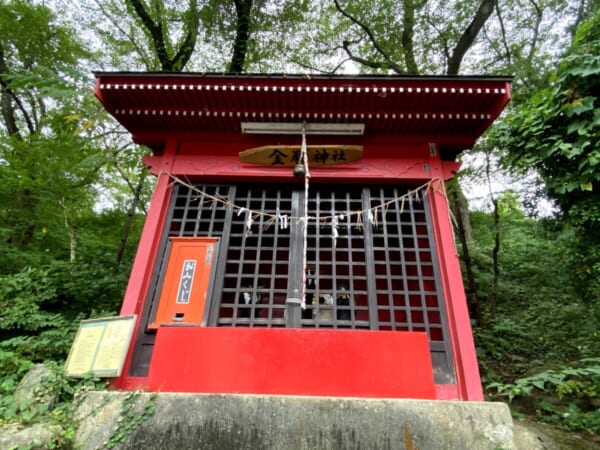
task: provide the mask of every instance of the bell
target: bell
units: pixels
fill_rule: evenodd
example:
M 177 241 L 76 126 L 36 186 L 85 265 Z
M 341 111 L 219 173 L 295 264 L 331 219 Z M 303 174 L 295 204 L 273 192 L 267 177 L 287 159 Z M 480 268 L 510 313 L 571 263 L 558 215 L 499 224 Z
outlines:
M 299 163 L 300 164 L 296 164 L 293 170 L 293 175 L 296 177 L 305 177 L 306 175 L 306 171 L 304 165 Z

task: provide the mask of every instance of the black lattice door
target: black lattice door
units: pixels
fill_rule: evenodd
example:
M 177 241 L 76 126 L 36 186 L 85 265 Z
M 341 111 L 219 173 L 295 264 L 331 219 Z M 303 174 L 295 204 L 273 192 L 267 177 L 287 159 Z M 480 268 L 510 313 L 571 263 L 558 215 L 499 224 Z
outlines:
M 219 249 L 204 321 L 208 326 L 327 328 L 426 332 L 429 338 L 436 383 L 455 383 L 455 378 L 444 303 L 439 280 L 439 271 L 426 196 L 407 195 L 408 189 L 397 187 L 323 186 L 311 185 L 308 204 L 306 273 L 302 253 L 304 221 L 296 220 L 304 215 L 304 191 L 302 185 L 255 185 L 240 184 L 229 186 L 199 185 L 193 189 L 179 185 L 175 187 L 164 238 L 164 248 L 168 237 L 219 237 Z M 155 270 L 155 285 L 149 304 L 154 305 L 165 258 L 164 250 Z M 304 290 L 305 309 L 288 302 L 290 297 Z M 147 309 L 147 318 L 153 317 L 155 306 Z M 145 341 L 152 346 L 152 336 Z M 306 280 L 303 288 L 299 280 Z

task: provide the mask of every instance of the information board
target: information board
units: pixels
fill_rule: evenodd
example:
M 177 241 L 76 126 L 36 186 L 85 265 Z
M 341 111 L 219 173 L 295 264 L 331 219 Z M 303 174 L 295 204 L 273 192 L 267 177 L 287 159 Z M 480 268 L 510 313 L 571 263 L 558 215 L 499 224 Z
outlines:
M 72 377 L 80 377 L 86 374 L 92 374 L 99 377 L 115 377 L 120 375 L 131 340 L 133 333 L 136 317 L 135 315 L 86 320 L 82 320 L 65 365 L 65 375 Z

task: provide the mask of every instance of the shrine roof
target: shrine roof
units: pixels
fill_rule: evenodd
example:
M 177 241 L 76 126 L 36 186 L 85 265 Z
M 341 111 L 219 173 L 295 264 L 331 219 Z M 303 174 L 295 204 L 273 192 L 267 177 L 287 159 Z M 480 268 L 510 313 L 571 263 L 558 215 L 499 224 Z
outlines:
M 242 122 L 364 124 L 364 136 L 389 135 L 428 139 L 437 142 L 441 149 L 453 155 L 474 145 L 475 141 L 497 117 L 510 99 L 510 78 L 477 76 L 426 76 L 294 75 L 250 74 L 234 75 L 191 73 L 168 73 L 96 72 L 95 94 L 107 110 L 130 132 L 137 143 L 147 145 L 157 151 L 168 135 L 175 133 L 241 133 Z

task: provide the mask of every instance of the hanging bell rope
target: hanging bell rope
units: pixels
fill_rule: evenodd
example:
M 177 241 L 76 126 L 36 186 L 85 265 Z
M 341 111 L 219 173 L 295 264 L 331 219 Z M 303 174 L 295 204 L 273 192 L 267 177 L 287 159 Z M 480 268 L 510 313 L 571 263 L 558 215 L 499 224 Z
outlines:
M 302 310 L 306 310 L 306 282 L 307 260 L 308 225 L 309 215 L 308 216 L 309 196 L 309 182 L 310 174 L 308 162 L 306 139 L 306 130 L 305 123 L 303 123 L 302 130 L 301 160 L 303 166 L 305 183 L 304 184 L 305 191 L 304 200 L 304 213 L 302 222 L 303 230 L 303 258 L 302 287 L 301 306 Z

